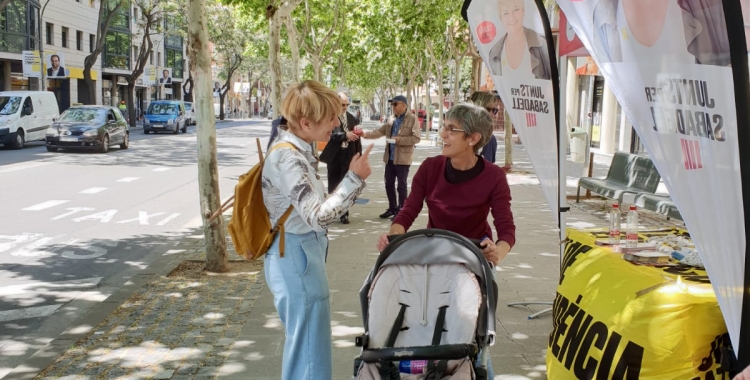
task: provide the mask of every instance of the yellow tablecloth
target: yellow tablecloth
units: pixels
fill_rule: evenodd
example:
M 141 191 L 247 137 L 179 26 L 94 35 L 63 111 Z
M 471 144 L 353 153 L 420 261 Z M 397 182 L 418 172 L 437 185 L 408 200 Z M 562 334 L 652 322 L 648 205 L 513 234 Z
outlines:
M 605 231 L 585 231 L 569 229 L 561 276 L 553 308 L 553 330 L 550 336 L 546 360 L 549 379 L 677 379 L 682 380 L 727 378 L 719 363 L 721 347 L 730 342 L 718 303 L 705 271 L 687 267 L 655 267 L 635 265 L 624 260 L 620 254 L 595 244 L 597 236 Z M 656 234 L 685 231 L 663 231 Z

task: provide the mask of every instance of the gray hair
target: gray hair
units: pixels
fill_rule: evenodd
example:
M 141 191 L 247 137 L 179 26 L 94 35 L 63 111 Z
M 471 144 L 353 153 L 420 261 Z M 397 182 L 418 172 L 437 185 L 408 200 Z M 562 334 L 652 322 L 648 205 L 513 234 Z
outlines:
M 452 120 L 458 123 L 468 136 L 474 133 L 480 133 L 480 138 L 479 143 L 473 146 L 476 153 L 491 139 L 493 127 L 493 119 L 487 110 L 474 104 L 466 103 L 461 103 L 448 110 L 444 116 L 444 120 Z

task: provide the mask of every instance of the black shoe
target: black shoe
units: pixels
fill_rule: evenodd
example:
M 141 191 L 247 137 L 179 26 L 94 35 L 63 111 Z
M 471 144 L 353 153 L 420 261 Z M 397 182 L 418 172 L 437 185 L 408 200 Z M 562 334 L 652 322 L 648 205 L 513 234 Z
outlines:
M 348 216 L 349 215 L 345 215 L 340 217 L 340 220 L 342 224 L 350 224 L 350 222 Z
M 394 221 L 396 216 L 397 216 L 399 212 L 396 212 L 392 214 L 394 215 L 389 218 L 391 219 L 389 220 Z
M 387 210 L 387 211 L 380 215 L 379 214 L 379 218 L 384 219 L 397 215 L 395 214 L 397 213 L 390 210 Z

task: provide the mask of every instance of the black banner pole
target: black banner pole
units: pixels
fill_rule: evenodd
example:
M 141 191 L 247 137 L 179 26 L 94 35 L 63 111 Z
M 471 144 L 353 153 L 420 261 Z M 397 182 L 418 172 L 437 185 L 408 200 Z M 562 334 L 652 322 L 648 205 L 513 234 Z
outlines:
M 740 2 L 736 0 L 722 0 L 731 55 L 731 63 L 733 74 L 739 150 L 739 156 L 746 238 L 750 236 L 750 95 L 750 75 L 748 67 L 748 62 L 745 31 Z M 745 251 L 744 280 L 739 346 L 734 348 L 737 353 L 738 367 L 729 370 L 733 372 L 739 372 L 750 364 L 750 245 L 746 243 Z

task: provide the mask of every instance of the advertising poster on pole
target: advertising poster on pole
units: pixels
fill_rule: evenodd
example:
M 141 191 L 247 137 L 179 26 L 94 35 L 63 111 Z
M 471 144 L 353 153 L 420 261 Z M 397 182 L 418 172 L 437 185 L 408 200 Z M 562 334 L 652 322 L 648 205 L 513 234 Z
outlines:
M 159 84 L 164 85 L 171 85 L 172 83 L 172 68 L 162 68 L 158 71 L 161 73 L 159 77 Z
M 64 78 L 68 77 L 69 72 L 65 67 L 65 57 L 64 53 L 60 52 L 49 52 L 45 51 L 45 57 L 47 74 L 46 74 L 49 79 Z
M 657 0 L 646 2 L 610 0 L 559 0 L 559 5 L 573 29 L 595 60 L 599 69 L 631 122 L 664 181 L 687 226 L 709 276 L 735 349 L 739 346 L 741 322 L 746 244 L 738 132 L 738 113 L 735 101 L 735 88 L 724 4 L 719 0 Z M 749 70 L 745 65 L 734 70 Z
M 558 149 L 554 86 L 552 65 L 556 65 L 554 57 L 550 57 L 545 27 L 537 3 L 533 0 L 496 0 L 492 1 L 472 1 L 465 13 L 479 53 L 488 67 L 494 84 L 516 130 L 529 155 L 542 187 L 544 194 L 556 220 L 558 219 Z
M 41 61 L 39 51 L 22 51 L 23 73 L 24 77 L 34 77 L 36 78 L 41 77 Z

